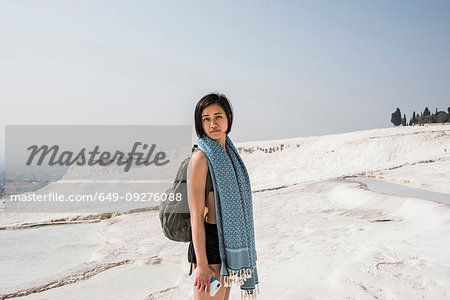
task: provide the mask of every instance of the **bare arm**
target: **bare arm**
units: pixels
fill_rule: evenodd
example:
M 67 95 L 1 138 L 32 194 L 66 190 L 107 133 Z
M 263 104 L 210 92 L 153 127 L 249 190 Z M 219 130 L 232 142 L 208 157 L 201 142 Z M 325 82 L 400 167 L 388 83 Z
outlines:
M 206 252 L 206 240 L 204 223 L 205 203 L 205 190 L 208 167 L 206 158 L 202 151 L 198 151 L 193 154 L 188 167 L 187 182 L 188 195 L 191 218 L 192 239 L 197 261 L 197 266 L 196 277 L 194 280 L 194 285 L 201 291 L 205 291 L 208 295 L 209 291 L 209 284 L 211 279 L 215 273 L 213 269 L 209 267 Z
M 188 169 L 187 179 L 188 185 L 188 191 L 190 208 L 191 220 L 192 238 L 198 265 L 208 265 L 205 246 L 206 242 L 204 224 L 205 202 L 205 192 L 206 180 L 208 169 L 206 158 L 201 151 L 197 151 L 192 156 Z

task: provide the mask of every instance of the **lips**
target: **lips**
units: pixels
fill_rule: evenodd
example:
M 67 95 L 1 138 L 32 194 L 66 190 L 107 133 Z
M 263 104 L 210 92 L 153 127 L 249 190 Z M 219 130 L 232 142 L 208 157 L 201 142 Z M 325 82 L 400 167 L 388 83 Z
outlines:
M 214 133 L 220 131 L 218 130 L 214 131 L 211 131 L 211 133 Z

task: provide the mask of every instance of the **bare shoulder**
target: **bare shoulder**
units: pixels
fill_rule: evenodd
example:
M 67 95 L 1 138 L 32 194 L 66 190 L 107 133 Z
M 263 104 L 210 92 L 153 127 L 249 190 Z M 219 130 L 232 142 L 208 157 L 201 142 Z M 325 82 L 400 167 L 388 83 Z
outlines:
M 206 180 L 208 171 L 208 166 L 206 157 L 202 151 L 195 151 L 192 155 L 191 162 L 192 166 L 189 178 L 191 178 L 194 191 L 200 191 L 205 189 Z M 203 199 L 202 197 L 197 199 Z M 204 200 L 201 201 L 204 202 Z
M 192 155 L 192 161 L 193 165 L 203 166 L 205 163 L 207 167 L 207 164 L 206 157 L 202 151 L 200 149 L 199 151 L 195 151 Z

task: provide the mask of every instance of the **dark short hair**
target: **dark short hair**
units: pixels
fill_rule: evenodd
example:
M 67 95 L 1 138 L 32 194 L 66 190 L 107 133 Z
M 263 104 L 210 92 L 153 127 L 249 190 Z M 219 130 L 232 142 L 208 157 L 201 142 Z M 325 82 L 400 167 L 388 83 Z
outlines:
M 201 114 L 204 109 L 209 105 L 216 104 L 220 105 L 223 109 L 226 115 L 228 122 L 228 128 L 226 133 L 228 134 L 231 130 L 232 125 L 233 121 L 233 110 L 231 104 L 225 95 L 217 93 L 211 93 L 201 98 L 197 103 L 194 114 L 195 126 L 196 133 L 199 138 L 203 137 L 205 134 L 202 124 L 202 118 Z

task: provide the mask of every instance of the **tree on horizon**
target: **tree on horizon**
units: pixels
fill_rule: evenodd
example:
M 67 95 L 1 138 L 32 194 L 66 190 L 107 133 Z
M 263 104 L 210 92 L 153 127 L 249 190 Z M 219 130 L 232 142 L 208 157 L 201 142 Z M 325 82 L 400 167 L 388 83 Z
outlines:
M 393 125 L 396 126 L 400 126 L 398 125 L 402 124 L 402 119 L 400 110 L 397 106 L 397 108 L 395 112 L 391 114 L 391 123 L 395 124 Z
M 411 126 L 414 121 L 415 116 L 415 112 L 413 112 L 413 114 L 411 118 L 410 117 L 409 125 Z

